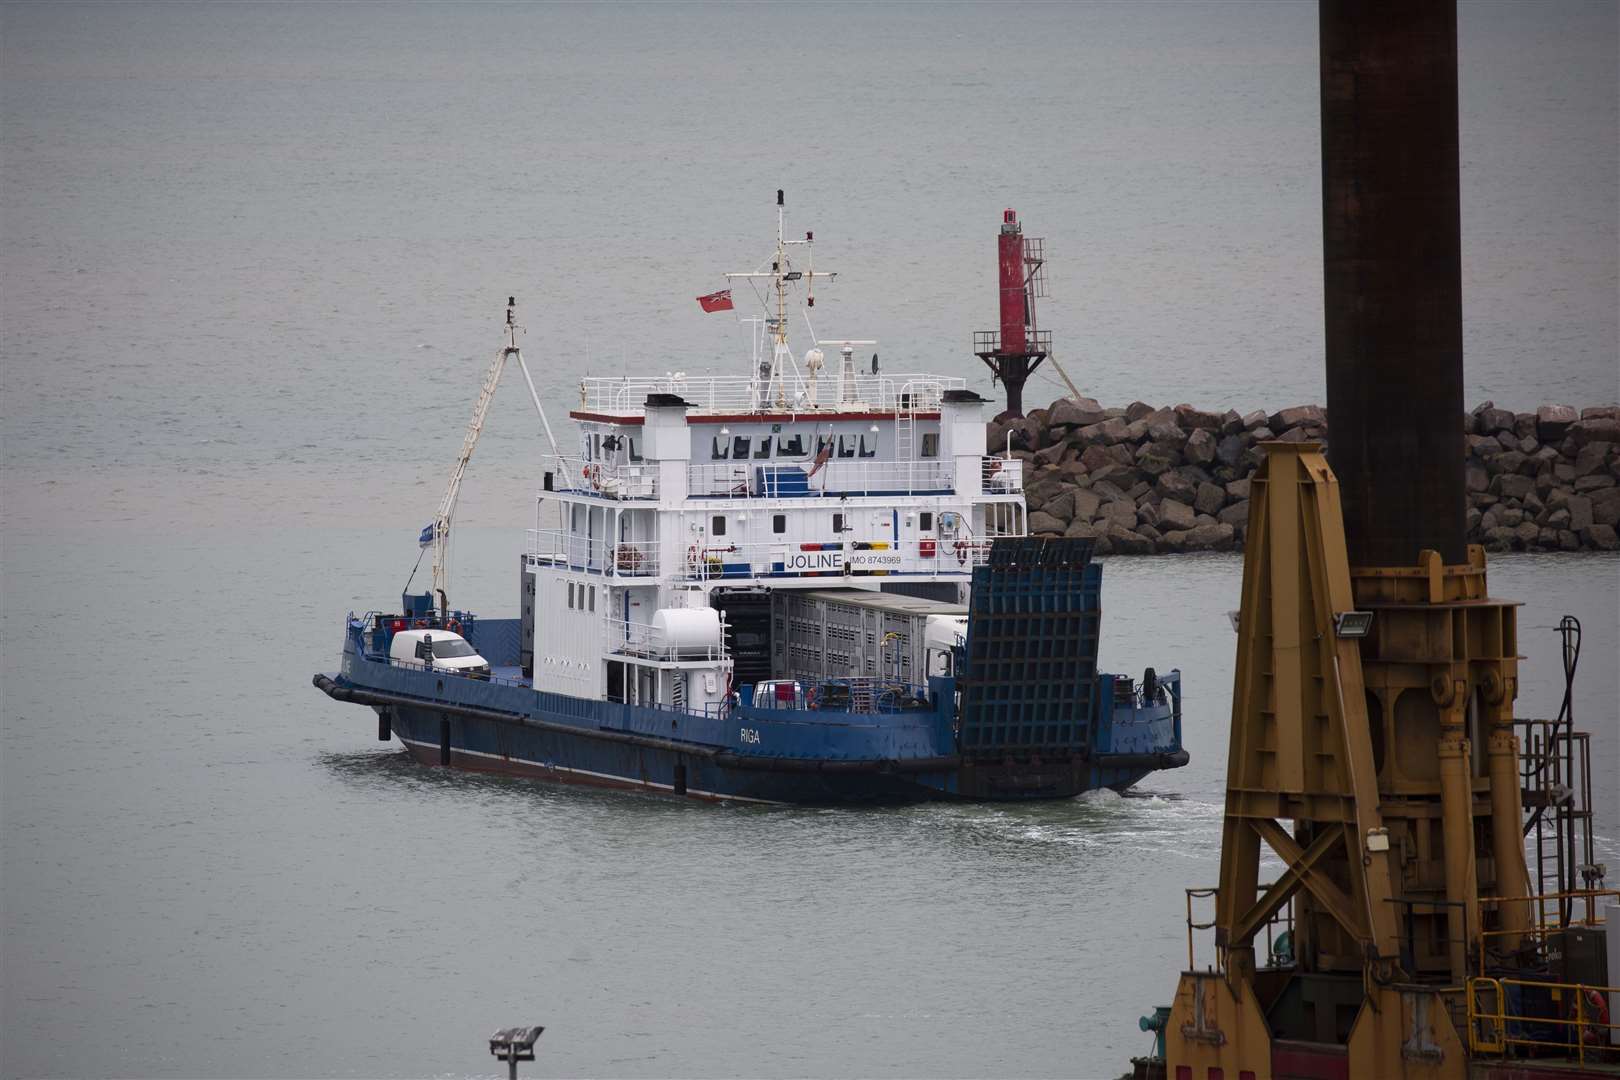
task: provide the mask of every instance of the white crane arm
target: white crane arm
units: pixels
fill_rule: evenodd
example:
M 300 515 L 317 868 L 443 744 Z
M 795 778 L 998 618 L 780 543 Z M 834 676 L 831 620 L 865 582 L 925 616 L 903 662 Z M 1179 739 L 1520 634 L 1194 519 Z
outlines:
M 499 349 L 484 379 L 472 418 L 434 523 L 432 579 L 434 591 L 442 608 L 447 606 L 445 587 L 446 560 L 449 531 L 459 496 L 459 491 L 465 472 L 482 430 L 494 395 L 509 355 L 517 351 L 514 346 Z

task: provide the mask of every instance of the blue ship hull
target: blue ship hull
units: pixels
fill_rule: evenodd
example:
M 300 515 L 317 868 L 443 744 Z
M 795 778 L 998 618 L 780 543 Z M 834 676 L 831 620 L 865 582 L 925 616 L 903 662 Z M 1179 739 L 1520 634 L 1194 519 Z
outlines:
M 1180 746 L 1179 681 L 1167 675 L 1162 704 L 1116 706 L 1095 750 L 989 757 L 958 752 L 954 713 L 955 679 L 934 678 L 929 689 L 935 709 L 869 715 L 820 710 L 791 713 L 742 705 L 710 716 L 590 700 L 532 690 L 510 667 L 488 681 L 408 668 L 364 655 L 358 628 L 351 631 L 341 672 L 316 676 L 314 684 L 338 700 L 371 705 L 379 714 L 379 736 L 397 737 L 418 762 L 507 775 L 616 788 L 658 791 L 705 799 L 807 804 L 916 802 L 937 799 L 1016 800 L 1065 798 L 1098 788 L 1126 789 L 1157 769 L 1178 767 L 1187 760 Z
M 1180 672 L 1144 679 L 1144 686 L 1094 669 L 1100 625 L 1100 567 L 1089 563 L 1089 547 L 1058 542 L 1020 541 L 999 547 L 989 566 L 976 569 L 959 677 L 934 676 L 901 706 L 857 710 L 754 701 L 750 685 L 705 712 L 627 704 L 537 690 L 521 672 L 520 620 L 482 620 L 460 612 L 455 624 L 493 668 L 491 677 L 477 678 L 389 660 L 390 617 L 349 618 L 341 672 L 314 676 L 315 685 L 334 699 L 373 707 L 381 739 L 396 737 L 423 764 L 710 799 L 786 803 L 912 802 L 935 799 L 1012 800 L 1065 798 L 1104 787 L 1123 791 L 1153 771 L 1187 764 L 1181 743 Z

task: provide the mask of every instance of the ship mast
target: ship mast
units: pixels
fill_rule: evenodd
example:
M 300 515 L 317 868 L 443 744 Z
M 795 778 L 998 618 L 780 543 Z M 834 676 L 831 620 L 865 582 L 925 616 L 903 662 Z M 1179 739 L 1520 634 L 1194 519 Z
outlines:
M 814 286 L 817 279 L 834 280 L 836 272 L 813 271 L 813 232 L 806 232 L 803 240 L 788 239 L 785 234 L 785 192 L 779 188 L 775 194 L 778 217 L 777 243 L 767 271 L 725 274 L 728 280 L 766 281 L 774 296 L 774 308 L 767 299 L 765 320 L 771 341 L 771 353 L 768 359 L 763 356 L 758 357 L 755 397 L 756 407 L 786 407 L 786 373 L 793 360 L 788 343 L 787 295 L 790 284 L 802 280 L 807 287 L 806 307 L 814 307 Z M 791 268 L 788 248 L 800 245 L 806 247 L 806 269 L 801 271 Z

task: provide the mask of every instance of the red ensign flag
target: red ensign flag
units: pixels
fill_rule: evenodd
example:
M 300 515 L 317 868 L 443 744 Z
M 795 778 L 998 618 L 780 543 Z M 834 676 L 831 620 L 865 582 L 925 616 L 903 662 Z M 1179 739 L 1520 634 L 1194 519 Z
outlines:
M 729 289 L 702 296 L 696 298 L 702 309 L 706 313 L 725 310 L 730 310 L 734 307 L 731 296 L 731 292 Z

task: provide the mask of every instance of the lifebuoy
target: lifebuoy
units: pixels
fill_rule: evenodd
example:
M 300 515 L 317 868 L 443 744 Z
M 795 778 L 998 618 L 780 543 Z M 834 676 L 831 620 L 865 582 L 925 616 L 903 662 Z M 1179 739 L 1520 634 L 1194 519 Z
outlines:
M 429 624 L 427 619 L 423 618 L 418 618 L 414 623 L 414 628 L 426 628 Z
M 1579 987 L 1576 995 L 1572 995 L 1568 1009 L 1568 1020 L 1581 1021 L 1584 1025 L 1581 1030 L 1581 1040 L 1588 1044 L 1606 1043 L 1608 1039 L 1609 1015 L 1605 995 L 1590 987 Z
M 451 632 L 459 634 L 462 628 L 458 620 L 452 619 L 445 624 L 445 629 Z

